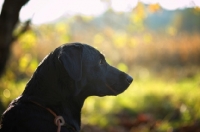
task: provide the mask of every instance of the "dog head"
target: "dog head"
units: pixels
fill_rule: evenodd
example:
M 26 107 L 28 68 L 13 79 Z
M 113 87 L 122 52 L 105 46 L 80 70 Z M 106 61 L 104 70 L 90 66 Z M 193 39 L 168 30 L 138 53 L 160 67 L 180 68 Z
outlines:
M 99 96 L 113 95 L 117 95 L 121 93 L 128 88 L 128 87 L 132 82 L 133 81 L 132 77 L 125 73 L 109 65 L 106 61 L 105 57 L 99 51 L 94 48 L 90 46 L 85 44 L 76 43 L 74 44 L 67 44 L 60 47 L 60 51 L 58 57 L 59 60 L 62 65 L 71 78 L 75 81 L 76 86 L 76 90 L 75 95 L 83 94 L 86 96 L 90 96 L 94 95 Z

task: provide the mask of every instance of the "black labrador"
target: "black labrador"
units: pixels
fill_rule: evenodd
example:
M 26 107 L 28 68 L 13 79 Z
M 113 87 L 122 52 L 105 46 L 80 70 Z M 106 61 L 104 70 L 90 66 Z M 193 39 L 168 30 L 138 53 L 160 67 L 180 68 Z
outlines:
M 55 50 L 45 57 L 36 70 L 29 82 L 28 82 L 22 95 L 13 101 L 11 103 L 7 109 L 2 115 L 0 132 L 70 132 L 76 132 L 80 131 L 81 109 L 83 105 L 85 99 L 89 96 L 95 96 L 117 95 L 121 93 L 126 90 L 133 80 L 130 76 L 109 65 L 106 61 L 103 55 L 97 50 L 89 45 L 77 43 L 72 43 L 63 45 L 55 49 Z

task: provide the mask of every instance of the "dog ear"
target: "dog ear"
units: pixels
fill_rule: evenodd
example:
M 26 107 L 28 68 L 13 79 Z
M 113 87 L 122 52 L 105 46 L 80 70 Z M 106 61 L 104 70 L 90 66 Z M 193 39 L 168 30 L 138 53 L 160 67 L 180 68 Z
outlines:
M 60 53 L 58 57 L 59 61 L 61 62 L 65 69 L 68 73 L 71 78 L 76 81 L 77 81 L 81 80 L 82 74 L 82 53 L 83 49 L 81 45 L 73 45 L 71 46 L 61 47 L 61 49 Z

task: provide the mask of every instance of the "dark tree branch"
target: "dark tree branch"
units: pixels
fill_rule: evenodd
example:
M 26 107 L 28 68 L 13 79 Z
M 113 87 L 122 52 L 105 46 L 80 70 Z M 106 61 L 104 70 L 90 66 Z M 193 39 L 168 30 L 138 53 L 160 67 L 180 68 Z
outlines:
M 27 20 L 29 21 L 26 21 L 24 26 L 22 28 L 17 35 L 13 36 L 12 43 L 19 39 L 24 33 L 30 29 L 30 26 L 31 20 Z
M 24 5 L 30 0 L 5 0 L 3 6 L 2 5 L 2 10 L 0 16 L 0 74 L 1 76 L 3 72 L 6 65 L 6 63 L 9 57 L 10 49 L 11 46 L 13 41 L 16 40 L 14 36 L 13 35 L 13 31 L 15 30 L 17 23 L 18 25 L 19 19 L 19 13 L 23 5 Z

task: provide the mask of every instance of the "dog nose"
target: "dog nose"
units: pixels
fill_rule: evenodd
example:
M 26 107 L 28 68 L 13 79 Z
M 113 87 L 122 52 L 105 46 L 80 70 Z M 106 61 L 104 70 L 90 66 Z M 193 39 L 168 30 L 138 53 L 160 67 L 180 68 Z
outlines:
M 126 81 L 130 84 L 133 80 L 133 78 L 132 77 L 128 75 L 126 80 L 128 80 Z

